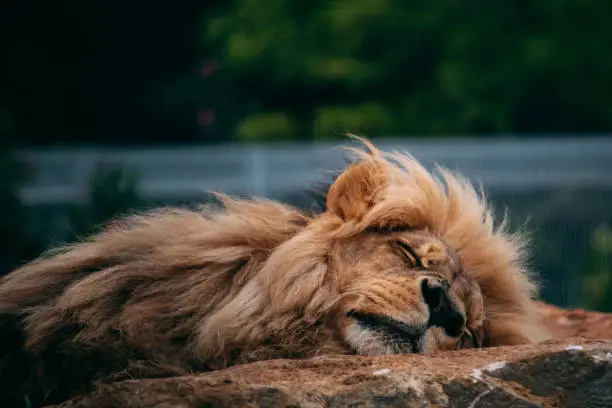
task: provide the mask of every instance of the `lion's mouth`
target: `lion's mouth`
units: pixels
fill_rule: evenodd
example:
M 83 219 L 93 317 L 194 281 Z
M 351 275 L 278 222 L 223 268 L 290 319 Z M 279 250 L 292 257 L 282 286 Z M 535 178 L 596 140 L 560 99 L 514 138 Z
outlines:
M 412 353 L 420 353 L 422 348 L 421 342 L 424 332 L 422 328 L 415 327 L 390 317 L 355 311 L 353 311 L 347 314 L 353 318 L 364 328 L 372 331 L 383 337 L 386 342 L 409 346 Z

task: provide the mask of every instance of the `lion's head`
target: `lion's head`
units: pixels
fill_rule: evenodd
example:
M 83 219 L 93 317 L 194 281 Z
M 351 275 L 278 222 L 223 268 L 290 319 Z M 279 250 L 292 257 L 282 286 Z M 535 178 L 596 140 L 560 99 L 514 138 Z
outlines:
M 306 336 L 316 350 L 323 347 L 332 351 L 365 354 L 416 353 L 475 346 L 522 343 L 542 340 L 547 336 L 540 327 L 532 299 L 536 287 L 525 270 L 523 253 L 524 243 L 519 235 L 507 235 L 503 226 L 494 229 L 491 213 L 483 200 L 466 181 L 441 169 L 442 181 L 437 179 L 410 156 L 397 154 L 385 155 L 365 140 L 370 151 L 360 153 L 360 160 L 343 171 L 326 194 L 326 210 L 309 220 L 305 226 L 273 250 L 256 277 L 200 327 L 198 345 L 214 350 L 218 345 L 259 335 L 262 325 L 272 332 L 286 329 L 288 335 L 305 336 L 300 326 L 322 330 L 323 335 L 315 339 Z M 305 345 L 290 336 L 279 339 L 300 346 Z M 287 325 L 269 325 L 279 319 Z
M 357 354 L 423 353 L 467 347 L 535 342 L 546 338 L 532 300 L 536 288 L 524 265 L 524 240 L 493 225 L 492 215 L 484 200 L 464 179 L 440 169 L 438 179 L 408 155 L 382 153 L 365 140 L 368 150 L 359 152 L 359 160 L 345 169 L 326 192 L 326 210 L 312 216 L 285 205 L 266 201 L 244 201 L 221 197 L 225 204 L 223 210 L 165 210 L 132 217 L 91 238 L 44 256 L 0 280 L 0 325 L 17 323 L 34 375 L 44 391 L 57 390 L 56 400 L 82 389 L 94 379 L 118 375 L 143 376 L 213 369 L 241 362 L 280 357 L 305 357 L 328 353 Z M 7 367 L 0 375 L 0 384 L 8 382 Z

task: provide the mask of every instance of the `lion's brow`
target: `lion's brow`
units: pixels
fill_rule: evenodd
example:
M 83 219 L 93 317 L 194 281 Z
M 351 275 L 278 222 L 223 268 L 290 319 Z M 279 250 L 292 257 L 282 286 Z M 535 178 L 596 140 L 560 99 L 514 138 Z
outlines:
M 402 232 L 411 232 L 417 229 L 408 225 L 396 225 L 382 226 L 375 225 L 367 227 L 366 231 L 369 232 L 385 234 L 390 234 Z

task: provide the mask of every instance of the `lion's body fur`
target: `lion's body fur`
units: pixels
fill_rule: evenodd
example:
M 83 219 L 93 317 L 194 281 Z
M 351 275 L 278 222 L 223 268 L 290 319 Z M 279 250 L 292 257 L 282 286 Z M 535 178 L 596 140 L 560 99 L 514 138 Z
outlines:
M 380 227 L 398 224 L 429 230 L 442 237 L 459 254 L 465 272 L 480 285 L 487 319 L 487 343 L 491 345 L 537 342 L 546 338 L 533 300 L 537 289 L 524 263 L 525 242 L 521 236 L 508 234 L 503 227 L 495 228 L 487 203 L 463 180 L 443 170 L 441 183 L 409 156 L 397 155 L 385 158 L 371 146 L 372 152 L 361 153 L 366 172 L 359 175 L 366 184 L 348 184 L 337 194 L 331 187 L 328 199 L 335 211 L 310 216 L 290 206 L 262 200 L 246 201 L 223 197 L 224 208 L 205 208 L 200 211 L 171 209 L 131 217 L 84 241 L 50 252 L 0 280 L 0 330 L 15 335 L 2 340 L 0 359 L 0 390 L 47 393 L 46 402 L 60 401 L 89 388 L 92 381 L 135 377 L 174 375 L 195 371 L 217 369 L 231 364 L 278 357 L 305 357 L 329 353 L 348 353 L 345 343 L 334 334 L 328 321 L 334 318 L 334 306 L 342 295 L 333 289 L 345 284 L 333 261 L 338 242 L 354 237 L 373 225 Z M 14 374 L 19 363 L 30 367 L 23 377 Z

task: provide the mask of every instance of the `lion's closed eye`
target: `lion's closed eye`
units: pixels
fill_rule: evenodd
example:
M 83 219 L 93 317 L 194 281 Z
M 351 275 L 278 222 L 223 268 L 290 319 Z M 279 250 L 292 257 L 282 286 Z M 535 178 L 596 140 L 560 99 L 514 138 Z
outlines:
M 402 240 L 395 241 L 395 245 L 402 256 L 404 260 L 405 260 L 409 267 L 414 268 L 425 268 L 421 259 L 410 245 L 410 244 Z

